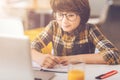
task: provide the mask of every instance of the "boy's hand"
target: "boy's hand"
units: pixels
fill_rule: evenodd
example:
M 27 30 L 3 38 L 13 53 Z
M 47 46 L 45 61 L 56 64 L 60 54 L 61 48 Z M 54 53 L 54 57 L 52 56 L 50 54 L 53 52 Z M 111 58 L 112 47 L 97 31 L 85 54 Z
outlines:
M 58 57 L 50 55 L 51 54 L 44 54 L 41 59 L 41 64 L 42 62 L 41 66 L 47 68 L 53 68 L 57 63 L 58 65 L 60 61 Z

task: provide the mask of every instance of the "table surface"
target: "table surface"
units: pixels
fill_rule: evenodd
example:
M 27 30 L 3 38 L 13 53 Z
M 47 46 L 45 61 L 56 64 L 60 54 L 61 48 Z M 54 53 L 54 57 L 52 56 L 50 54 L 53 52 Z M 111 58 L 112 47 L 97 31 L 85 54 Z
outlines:
M 117 70 L 118 72 L 118 73 L 112 76 L 105 79 L 106 80 L 120 80 L 120 65 L 108 65 L 94 64 L 86 64 L 85 67 L 85 80 L 98 80 L 94 78 L 97 76 L 103 74 L 112 70 Z M 68 80 L 67 77 L 67 73 L 55 73 L 55 76 L 50 80 Z

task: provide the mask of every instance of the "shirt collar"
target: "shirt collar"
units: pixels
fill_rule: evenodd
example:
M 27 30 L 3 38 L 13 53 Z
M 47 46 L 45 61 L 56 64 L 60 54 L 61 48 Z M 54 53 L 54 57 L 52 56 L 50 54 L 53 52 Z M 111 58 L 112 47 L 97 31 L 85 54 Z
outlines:
M 84 26 L 83 25 L 79 25 L 73 32 L 69 33 L 62 30 L 62 33 L 67 35 L 69 36 L 73 36 L 76 35 L 74 36 L 81 34 L 79 33 L 83 30 Z

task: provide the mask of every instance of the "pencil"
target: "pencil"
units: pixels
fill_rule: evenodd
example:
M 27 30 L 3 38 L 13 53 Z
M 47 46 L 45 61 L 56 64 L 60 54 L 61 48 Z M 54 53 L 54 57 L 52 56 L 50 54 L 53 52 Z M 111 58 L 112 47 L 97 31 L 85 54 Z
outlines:
M 119 72 L 115 70 L 113 70 L 111 71 L 101 75 L 97 76 L 96 79 L 104 79 L 109 77 Z
M 39 40 L 45 49 L 46 48 L 48 50 L 50 50 L 46 47 L 48 46 L 41 40 L 42 39 L 38 37 Z

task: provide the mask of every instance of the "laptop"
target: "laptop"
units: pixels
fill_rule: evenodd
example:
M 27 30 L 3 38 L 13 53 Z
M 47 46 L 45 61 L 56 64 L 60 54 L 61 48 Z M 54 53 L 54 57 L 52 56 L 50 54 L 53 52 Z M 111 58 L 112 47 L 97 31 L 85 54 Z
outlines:
M 24 36 L 18 36 L 20 37 L 13 35 L 15 36 L 11 35 L 0 35 L 0 80 L 42 80 L 40 79 L 44 80 L 48 80 L 50 79 L 54 76 L 54 72 L 43 72 L 39 70 L 33 70 L 32 65 L 31 57 L 30 52 L 30 43 L 28 37 Z
M 0 35 L 0 80 L 34 80 L 34 77 L 31 63 L 30 52 L 30 45 L 28 37 L 24 36 L 18 36 L 20 37 L 9 35 Z
M 32 64 L 30 50 L 30 42 L 28 37 L 24 35 L 24 32 L 22 22 L 18 19 L 8 18 L 10 19 L 0 19 L 0 80 L 42 80 L 40 79 L 44 80 L 48 80 L 54 76 L 54 73 L 52 72 L 43 72 L 39 70 L 35 70 L 31 67 L 33 67 Z

